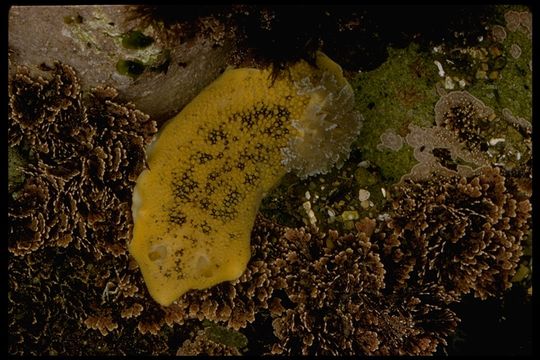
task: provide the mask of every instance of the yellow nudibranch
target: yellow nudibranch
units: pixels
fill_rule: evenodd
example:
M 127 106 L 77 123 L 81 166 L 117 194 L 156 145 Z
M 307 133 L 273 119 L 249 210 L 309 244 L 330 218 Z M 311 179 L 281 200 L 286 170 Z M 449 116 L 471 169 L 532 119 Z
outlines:
M 327 171 L 336 164 L 340 166 L 347 157 L 351 143 L 359 133 L 362 117 L 354 109 L 354 92 L 344 77 L 341 68 L 325 55 L 318 52 L 315 67 L 301 60 L 275 79 L 271 78 L 271 69 L 240 68 L 226 71 L 203 91 L 176 116 L 167 122 L 147 150 L 148 168 L 141 173 L 134 189 L 132 210 L 134 221 L 133 238 L 129 246 L 130 252 L 139 265 L 150 294 L 158 303 L 167 306 L 189 290 L 207 288 L 222 282 L 236 279 L 244 272 L 250 258 L 250 235 L 261 200 L 280 180 L 288 171 L 294 171 L 302 178 Z

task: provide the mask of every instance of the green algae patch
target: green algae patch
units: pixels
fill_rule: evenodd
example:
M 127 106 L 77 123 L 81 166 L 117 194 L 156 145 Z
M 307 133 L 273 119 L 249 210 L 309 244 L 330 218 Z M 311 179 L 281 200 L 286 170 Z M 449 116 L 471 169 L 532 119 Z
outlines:
M 22 170 L 26 162 L 16 149 L 12 147 L 8 147 L 8 190 L 10 194 L 17 189 L 23 183 L 25 178 L 24 174 Z
M 140 31 L 135 30 L 125 33 L 127 34 L 122 35 L 122 47 L 129 49 L 137 49 L 135 50 L 147 48 L 149 46 L 154 43 L 154 39 L 151 37 L 146 35 Z
M 485 103 L 496 111 L 501 113 L 504 108 L 508 109 L 513 115 L 528 119 L 532 119 L 532 40 L 528 38 L 526 34 L 518 31 L 510 31 L 506 29 L 507 36 L 503 42 L 492 44 L 490 48 L 496 48 L 495 54 L 490 54 L 490 59 L 487 61 L 488 67 L 488 78 L 479 79 L 470 87 L 469 92 L 474 95 L 482 99 Z M 497 59 L 504 59 L 504 65 L 498 69 L 494 68 Z M 497 76 L 489 76 L 496 72 Z
M 472 94 L 481 98 L 489 106 L 499 113 L 506 108 L 514 115 L 527 119 L 532 119 L 532 41 L 524 32 L 506 30 L 506 37 L 502 44 L 494 44 L 500 51 L 500 55 L 496 58 L 504 58 L 505 66 L 498 70 L 497 78 L 479 79 L 469 90 Z
M 385 150 L 379 151 L 373 151 L 370 155 L 370 161 L 378 165 L 383 180 L 391 183 L 398 182 L 402 176 L 410 172 L 410 169 L 418 162 L 414 159 L 412 147 L 405 145 L 398 151 Z
M 116 65 L 116 69 L 120 75 L 128 76 L 134 78 L 134 79 L 138 77 L 143 73 L 146 68 L 145 64 L 138 60 L 130 60 L 120 59 Z
M 384 179 L 393 182 L 399 179 L 402 175 L 407 174 L 416 162 L 412 155 L 412 148 L 405 145 L 398 151 L 381 151 L 376 146 L 381 143 L 381 135 L 389 129 L 394 129 L 397 135 L 404 137 L 408 132 L 409 123 L 421 126 L 431 126 L 433 122 L 433 107 L 438 98 L 434 85 L 437 80 L 437 69 L 428 56 L 419 52 L 417 44 L 411 44 L 407 49 L 389 49 L 389 56 L 387 61 L 378 68 L 372 71 L 360 74 L 352 81 L 352 85 L 355 89 L 358 108 L 365 118 L 361 136 L 357 144 L 363 159 L 380 168 Z
M 216 324 L 210 321 L 206 320 L 202 322 L 205 327 L 205 332 L 208 339 L 226 346 L 233 347 L 240 349 L 245 348 L 248 344 L 248 339 L 241 333 Z
M 404 175 L 408 174 L 417 162 L 413 149 L 405 140 L 411 125 L 427 128 L 434 128 L 435 105 L 441 97 L 456 91 L 466 91 L 494 111 L 490 117 L 473 119 L 482 130 L 477 135 L 477 144 L 482 153 L 487 153 L 488 162 L 502 164 L 511 169 L 530 160 L 530 145 L 525 140 L 530 137 L 532 110 L 532 66 L 531 15 L 526 9 L 519 7 L 498 7 L 499 15 L 494 23 L 486 27 L 486 33 L 477 44 L 452 47 L 442 44 L 420 52 L 418 45 L 412 44 L 406 49 L 389 49 L 389 56 L 386 62 L 373 71 L 358 74 L 352 83 L 355 90 L 357 106 L 366 120 L 356 146 L 363 159 L 379 170 L 383 183 L 396 183 Z M 455 170 L 461 160 L 452 158 L 447 163 L 449 169 Z M 445 168 L 444 159 L 438 159 Z

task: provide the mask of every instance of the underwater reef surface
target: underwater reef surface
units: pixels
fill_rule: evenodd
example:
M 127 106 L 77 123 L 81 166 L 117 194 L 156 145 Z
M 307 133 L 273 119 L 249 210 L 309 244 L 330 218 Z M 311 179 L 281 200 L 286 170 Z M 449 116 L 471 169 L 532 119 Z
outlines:
M 526 6 L 481 6 L 465 10 L 449 7 L 383 7 L 311 7 L 249 6 L 148 8 L 90 7 L 61 7 L 60 22 L 51 22 L 51 14 L 34 7 L 12 7 L 10 14 L 8 109 L 8 285 L 8 353 L 14 355 L 187 355 L 324 354 L 341 355 L 532 354 L 532 14 Z M 168 307 L 159 305 L 150 297 L 136 262 L 127 251 L 133 229 L 131 202 L 136 179 L 146 165 L 145 149 L 166 117 L 177 112 L 229 64 L 233 66 L 272 66 L 278 73 L 300 59 L 311 60 L 318 48 L 340 63 L 355 93 L 356 109 L 364 116 L 362 127 L 343 166 L 305 178 L 289 173 L 262 201 L 251 235 L 251 259 L 241 277 L 203 290 L 191 290 Z M 26 10 L 52 27 L 51 49 L 37 55 L 23 45 L 24 30 L 12 23 Z M 293 24 L 300 13 L 309 19 L 303 28 Z M 90 81 L 92 65 L 97 76 Z M 122 56 L 112 55 L 120 47 Z

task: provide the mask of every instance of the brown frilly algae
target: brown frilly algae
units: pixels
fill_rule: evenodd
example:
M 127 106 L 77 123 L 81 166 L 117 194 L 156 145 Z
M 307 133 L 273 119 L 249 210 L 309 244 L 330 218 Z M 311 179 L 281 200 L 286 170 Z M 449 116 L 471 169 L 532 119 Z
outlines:
M 376 245 L 369 240 L 376 226 L 375 220 L 365 219 L 358 223 L 354 233 L 343 236 L 334 231 L 325 234 L 304 228 L 294 229 L 281 227 L 259 217 L 254 228 L 252 240 L 252 259 L 246 272 L 238 280 L 223 283 L 209 289 L 189 292 L 172 305 L 183 323 L 190 319 L 207 319 L 221 323 L 233 329 L 249 328 L 257 319 L 257 314 L 272 317 L 271 327 L 265 331 L 273 331 L 275 338 L 264 345 L 267 353 L 306 354 L 430 354 L 456 328 L 458 317 L 445 306 L 443 288 L 435 284 L 423 285 L 406 290 L 398 289 L 395 293 L 385 286 L 385 271 Z M 403 314 L 402 301 L 411 305 L 410 313 Z M 417 301 L 418 296 L 424 299 L 421 303 Z M 426 322 L 433 324 L 424 328 Z M 420 295 L 427 292 L 433 295 Z
M 131 230 L 129 208 L 131 185 L 144 166 L 144 148 L 156 131 L 155 123 L 149 117 L 128 104 L 123 105 L 115 102 L 116 90 L 109 88 L 97 88 L 84 99 L 75 71 L 70 67 L 57 63 L 51 68 L 44 68 L 46 78 L 31 79 L 27 74 L 29 69 L 21 68 L 11 81 L 9 88 L 9 114 L 8 139 L 10 147 L 20 146 L 32 149 L 33 160 L 22 169 L 28 181 L 9 198 L 8 211 L 10 226 L 9 248 L 14 254 L 23 255 L 44 246 L 55 246 L 66 247 L 73 241 L 76 248 L 84 247 L 96 251 L 97 256 L 107 251 L 119 255 L 126 251 L 118 243 L 119 239 L 129 240 Z
M 409 180 L 394 190 L 392 206 L 395 210 L 391 219 L 382 227 L 380 235 L 384 244 L 382 251 L 387 260 L 385 268 L 391 268 L 394 263 L 407 264 L 389 280 L 398 287 L 403 286 L 411 282 L 422 285 L 426 282 L 435 281 L 444 287 L 444 292 L 449 301 L 456 301 L 470 292 L 483 299 L 501 293 L 511 286 L 510 282 L 522 253 L 522 241 L 530 228 L 531 212 L 530 194 L 509 190 L 516 181 L 511 174 L 506 174 L 498 168 L 485 167 L 479 170 L 478 174 L 468 177 L 453 176 L 449 177 L 434 176 L 428 180 L 413 182 Z
M 395 355 L 403 353 L 412 354 L 430 354 L 457 325 L 456 315 L 442 305 L 439 291 L 429 290 L 429 296 L 421 296 L 426 291 L 412 286 L 408 292 L 397 293 L 385 285 L 387 275 L 376 246 L 370 238 L 376 222 L 367 218 L 357 224 L 357 229 L 351 234 L 340 236 L 335 230 L 323 235 L 303 230 L 287 230 L 281 239 L 286 254 L 279 262 L 287 274 L 284 278 L 284 309 L 281 314 L 275 315 L 272 324 L 278 341 L 272 347 L 272 353 L 299 354 L 320 354 L 331 355 L 346 354 Z M 426 326 L 425 318 L 429 318 L 436 326 Z
M 144 165 L 144 148 L 156 131 L 156 124 L 130 104 L 122 104 L 115 99 L 116 91 L 110 88 L 97 88 L 87 95 L 81 92 L 77 76 L 71 67 L 57 63 L 50 67 L 42 67 L 44 77 L 30 78 L 27 68 L 21 67 L 11 80 L 9 87 L 9 110 L 8 143 L 10 147 L 31 149 L 31 154 L 20 167 L 25 176 L 25 182 L 9 196 L 8 207 L 9 228 L 8 247 L 11 254 L 8 266 L 10 271 L 10 334 L 14 339 L 10 346 L 10 353 L 21 353 L 25 347 L 31 349 L 28 353 L 41 354 L 40 345 L 60 353 L 78 351 L 62 348 L 70 344 L 41 343 L 58 335 L 58 326 L 63 320 L 67 332 L 78 333 L 83 325 L 100 330 L 104 335 L 118 327 L 118 318 L 112 319 L 110 309 L 105 311 L 92 307 L 108 301 L 113 297 L 134 296 L 141 286 L 133 284 L 130 274 L 125 273 L 129 262 L 126 245 L 131 236 L 131 215 L 130 211 L 131 191 L 136 177 Z M 42 335 L 28 338 L 23 329 L 26 322 L 35 324 Z M 44 312 L 29 313 L 21 312 L 28 301 L 35 304 L 37 309 L 50 309 Z M 54 263 L 68 263 L 71 270 L 60 268 L 55 268 Z M 32 288 L 41 288 L 40 295 L 33 293 Z M 32 296 L 33 300 L 29 300 L 24 296 Z M 131 303 L 126 308 L 137 306 Z

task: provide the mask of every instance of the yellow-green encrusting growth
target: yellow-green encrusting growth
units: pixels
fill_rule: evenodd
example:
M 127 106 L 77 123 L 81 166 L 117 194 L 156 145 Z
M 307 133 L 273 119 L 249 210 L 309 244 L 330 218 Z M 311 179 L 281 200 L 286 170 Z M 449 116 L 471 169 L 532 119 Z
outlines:
M 168 305 L 188 290 L 208 288 L 221 282 L 238 278 L 244 271 L 250 258 L 250 233 L 262 198 L 289 170 L 293 170 L 303 177 L 319 172 L 325 172 L 335 163 L 342 162 L 347 155 L 350 144 L 359 131 L 361 116 L 351 108 L 354 102 L 352 89 L 344 78 L 340 67 L 320 52 L 317 57 L 317 68 L 301 60 L 273 81 L 270 69 L 241 68 L 227 71 L 205 89 L 175 117 L 165 125 L 147 151 L 148 169 L 143 171 L 137 181 L 133 198 L 134 228 L 130 251 L 140 267 L 150 293 L 159 304 Z M 335 144 L 324 145 L 329 141 Z

